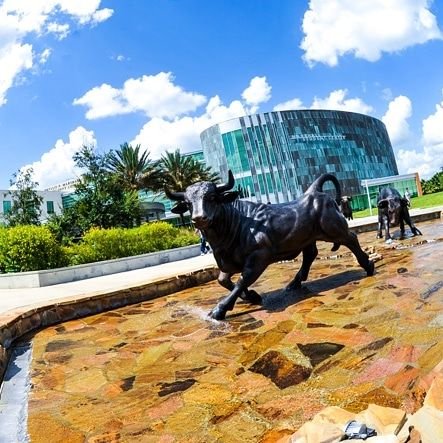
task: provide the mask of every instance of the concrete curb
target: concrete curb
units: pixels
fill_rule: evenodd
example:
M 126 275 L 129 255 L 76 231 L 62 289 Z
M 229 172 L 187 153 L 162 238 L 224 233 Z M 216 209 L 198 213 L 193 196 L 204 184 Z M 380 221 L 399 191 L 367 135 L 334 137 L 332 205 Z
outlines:
M 169 250 L 150 253 L 136 256 L 66 267 L 46 270 L 1 274 L 0 277 L 0 289 L 36 288 L 54 285 L 123 272 L 129 271 L 181 260 L 197 256 L 200 254 L 200 245 L 193 245 Z

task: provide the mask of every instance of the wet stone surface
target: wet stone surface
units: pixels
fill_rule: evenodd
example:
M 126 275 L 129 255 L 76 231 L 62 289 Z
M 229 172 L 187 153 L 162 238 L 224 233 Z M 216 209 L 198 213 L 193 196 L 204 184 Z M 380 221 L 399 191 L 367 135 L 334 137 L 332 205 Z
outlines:
M 360 242 L 372 253 L 384 257 L 376 262 L 376 274 L 368 279 L 344 247 L 331 259 L 330 245 L 319 244 L 320 258 L 313 263 L 309 280 L 301 290 L 286 294 L 280 289 L 290 282 L 301 261 L 276 264 L 270 267 L 253 288 L 263 295 L 263 307 L 238 303 L 225 322 L 209 321 L 205 315 L 226 292 L 215 282 L 155 300 L 48 328 L 36 334 L 33 340 L 32 385 L 29 400 L 28 428 L 32 442 L 61 442 L 275 442 L 291 434 L 326 406 L 339 406 L 353 412 L 365 411 L 369 403 L 398 408 L 410 413 L 420 408 L 443 356 L 443 226 L 439 221 L 419 224 L 424 235 L 387 245 L 372 232 L 359 235 Z

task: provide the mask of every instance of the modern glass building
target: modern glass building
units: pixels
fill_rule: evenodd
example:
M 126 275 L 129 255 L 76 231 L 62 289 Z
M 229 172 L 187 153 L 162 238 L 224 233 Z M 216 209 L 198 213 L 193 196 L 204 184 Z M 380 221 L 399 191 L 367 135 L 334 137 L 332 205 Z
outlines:
M 228 170 L 231 169 L 244 197 L 253 201 L 277 203 L 290 201 L 301 195 L 321 173 L 331 173 L 337 176 L 342 186 L 342 193 L 348 195 L 365 194 L 365 188 L 361 185 L 362 180 L 397 175 L 398 171 L 392 147 L 385 126 L 380 120 L 359 113 L 325 110 L 289 110 L 251 115 L 233 119 L 214 125 L 201 133 L 201 141 L 206 165 L 219 173 L 223 179 L 227 179 Z

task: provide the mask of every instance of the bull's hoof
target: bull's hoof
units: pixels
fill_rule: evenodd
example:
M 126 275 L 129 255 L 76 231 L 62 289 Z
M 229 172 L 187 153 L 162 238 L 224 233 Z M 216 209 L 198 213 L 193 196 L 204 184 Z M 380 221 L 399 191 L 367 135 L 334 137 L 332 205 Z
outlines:
M 368 276 L 373 276 L 375 271 L 375 266 L 373 261 L 369 261 L 369 263 L 366 269 L 367 275 Z
M 211 310 L 208 315 L 208 317 L 213 318 L 211 319 L 220 320 L 218 321 L 224 320 L 226 315 L 226 311 L 223 310 L 217 306 Z
M 416 236 L 418 235 L 422 235 L 421 231 L 416 228 L 415 229 L 413 232 L 413 235 Z
M 290 292 L 298 290 L 302 288 L 302 284 L 301 280 L 296 280 L 294 281 L 293 281 L 285 287 L 285 291 Z
M 336 251 L 340 248 L 340 244 L 338 243 L 334 243 L 332 249 L 331 247 L 331 251 Z
M 380 239 L 384 236 L 381 234 L 377 234 L 376 238 L 379 239 Z
M 249 303 L 257 305 L 261 305 L 262 303 L 262 297 L 254 290 L 248 290 L 247 296 L 245 297 L 245 301 L 249 302 Z

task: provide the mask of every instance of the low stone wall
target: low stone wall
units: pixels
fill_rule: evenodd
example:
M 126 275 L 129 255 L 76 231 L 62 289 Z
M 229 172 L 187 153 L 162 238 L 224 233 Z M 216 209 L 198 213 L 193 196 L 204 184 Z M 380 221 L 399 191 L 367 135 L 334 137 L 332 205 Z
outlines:
M 156 282 L 113 292 L 93 294 L 82 299 L 74 299 L 61 302 L 57 302 L 31 308 L 23 308 L 23 312 L 13 312 L 6 318 L 0 318 L 0 384 L 7 366 L 11 347 L 16 340 L 33 331 L 59 323 L 99 313 L 104 311 L 116 309 L 121 307 L 146 301 L 206 283 L 217 278 L 219 270 L 214 266 L 205 269 Z
M 54 269 L 27 272 L 0 274 L 0 289 L 34 288 L 53 285 L 107 275 L 133 270 L 194 257 L 200 255 L 200 248 L 198 244 L 190 246 L 135 256 L 67 267 Z

